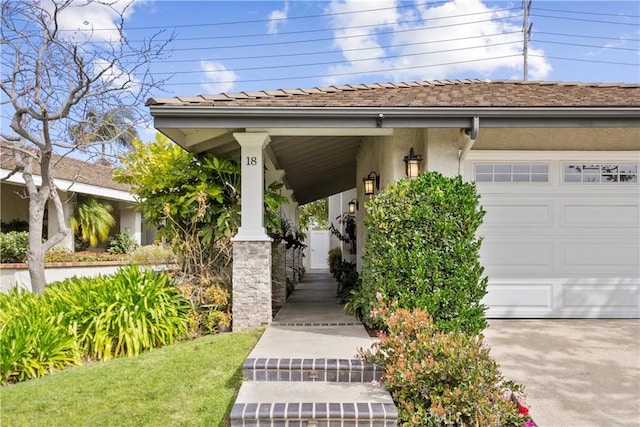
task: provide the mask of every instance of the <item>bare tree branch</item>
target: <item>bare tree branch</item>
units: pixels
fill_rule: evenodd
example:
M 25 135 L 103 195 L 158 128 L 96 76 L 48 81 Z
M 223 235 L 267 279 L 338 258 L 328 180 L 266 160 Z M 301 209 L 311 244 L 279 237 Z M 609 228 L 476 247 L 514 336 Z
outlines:
M 154 81 L 149 72 L 151 62 L 163 57 L 165 48 L 174 38 L 173 33 L 166 39 L 164 31 L 134 45 L 124 37 L 125 14 L 136 8 L 131 0 L 85 0 L 81 2 L 70 0 L 50 0 L 43 2 L 32 0 L 14 0 L 2 3 L 2 14 L 0 18 L 0 89 L 2 93 L 3 117 L 9 125 L 0 135 L 2 144 L 13 152 L 15 167 L 4 180 L 21 171 L 29 197 L 29 241 L 28 262 L 33 289 L 40 293 L 44 287 L 44 253 L 53 246 L 63 241 L 70 231 L 65 223 L 63 202 L 56 189 L 53 168 L 60 158 L 80 151 L 85 158 L 95 155 L 103 159 L 108 155 L 104 150 L 128 135 L 127 127 L 143 123 L 147 117 L 143 101 L 151 89 L 157 89 L 164 81 Z M 83 13 L 104 13 L 113 25 L 114 32 L 105 38 L 100 34 L 81 27 L 70 33 L 62 23 L 69 15 L 78 16 Z M 59 232 L 53 235 L 43 244 L 41 240 L 44 212 L 49 199 L 57 214 Z M 70 132 L 70 128 L 84 124 L 88 111 L 95 111 L 97 119 L 90 138 L 80 141 Z M 106 113 L 123 108 L 132 114 L 125 124 L 118 121 L 110 123 L 116 131 L 101 134 L 98 129 L 108 123 Z M 40 175 L 42 181 L 37 183 L 33 175 Z

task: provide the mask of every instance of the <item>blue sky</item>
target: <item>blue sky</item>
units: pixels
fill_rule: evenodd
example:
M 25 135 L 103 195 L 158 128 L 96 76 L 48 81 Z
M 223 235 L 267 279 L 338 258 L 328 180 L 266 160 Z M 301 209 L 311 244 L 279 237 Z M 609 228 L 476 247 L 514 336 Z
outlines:
M 341 1 L 148 1 L 137 5 L 127 24 L 127 37 L 136 39 L 162 28 L 175 32 L 176 38 L 169 48 L 170 58 L 154 66 L 155 72 L 171 77 L 162 96 L 321 86 L 337 84 L 458 78 L 521 79 L 523 75 L 522 38 L 522 2 L 466 0 L 454 1 Z M 604 82 L 640 82 L 640 3 L 636 1 L 555 1 L 533 0 L 529 22 L 533 25 L 529 47 L 529 80 Z
M 151 96 L 164 97 L 364 83 L 473 78 L 496 79 L 523 79 L 523 1 L 457 0 L 387 0 L 189 1 L 133 0 L 133 6 L 125 9 L 125 37 L 134 44 L 159 32 L 160 39 L 174 33 L 175 39 L 167 46 L 166 57 L 152 63 L 151 71 L 156 79 L 168 79 L 163 88 L 154 90 Z M 532 0 L 529 22 L 532 26 L 529 46 L 529 80 L 640 83 L 640 2 L 636 0 L 622 1 L 566 1 Z M 78 1 L 79 7 L 68 8 L 61 17 L 61 28 L 76 33 L 78 29 L 96 42 L 119 37 L 114 25 L 117 14 L 98 4 Z M 140 127 L 142 140 L 151 140 L 155 131 L 149 127 Z M 114 7 L 120 10 L 131 0 L 117 0 Z M 3 106 L 3 127 L 8 116 Z

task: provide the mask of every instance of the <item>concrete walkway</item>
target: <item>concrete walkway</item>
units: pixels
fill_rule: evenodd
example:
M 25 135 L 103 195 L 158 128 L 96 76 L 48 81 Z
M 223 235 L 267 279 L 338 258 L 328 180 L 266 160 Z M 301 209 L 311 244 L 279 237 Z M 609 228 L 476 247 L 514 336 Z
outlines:
M 492 320 L 485 334 L 493 356 L 500 365 L 504 376 L 525 385 L 532 416 L 540 427 L 640 427 L 640 320 Z M 326 381 L 330 381 L 329 364 L 354 359 L 358 348 L 368 348 L 373 341 L 356 318 L 347 315 L 335 298 L 336 283 L 326 271 L 310 271 L 266 330 L 247 360 L 253 360 L 266 366 L 275 361 L 287 361 L 288 366 L 301 365 L 302 376 L 318 370 L 316 361 L 321 361 L 326 369 Z M 373 389 L 363 375 L 358 372 L 360 384 L 304 382 L 245 381 L 235 402 L 261 404 L 288 401 L 308 402 L 327 401 L 388 405 L 391 397 L 380 387 Z M 304 375 L 304 364 L 315 363 Z M 261 425 L 281 425 L 275 422 Z M 270 372 L 260 374 L 268 377 Z M 244 420 L 242 425 L 251 425 Z
M 266 330 L 244 363 L 243 369 L 246 379 L 240 389 L 231 413 L 231 426 L 269 426 L 273 427 L 304 426 L 328 427 L 336 425 L 389 427 L 397 425 L 397 412 L 390 395 L 381 385 L 371 383 L 380 378 L 380 368 L 356 359 L 358 348 L 369 348 L 374 341 L 368 334 L 359 320 L 346 314 L 336 297 L 337 284 L 328 271 L 312 271 L 308 272 Z
M 629 427 L 640 426 L 640 320 L 635 319 L 613 320 L 604 319 L 584 320 L 555 319 L 533 320 L 497 320 L 493 319 L 485 333 L 492 355 L 500 365 L 505 376 L 524 385 L 532 415 L 540 427 Z

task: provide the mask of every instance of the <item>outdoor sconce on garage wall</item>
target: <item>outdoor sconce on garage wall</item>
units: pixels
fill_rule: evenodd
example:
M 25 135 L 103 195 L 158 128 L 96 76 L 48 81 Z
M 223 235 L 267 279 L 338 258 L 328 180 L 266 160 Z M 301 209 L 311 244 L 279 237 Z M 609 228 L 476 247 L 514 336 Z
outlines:
M 412 179 L 417 177 L 420 171 L 420 165 L 423 159 L 421 155 L 416 155 L 412 146 L 408 156 L 404 157 L 403 161 L 405 162 L 406 168 L 406 176 Z
M 355 214 L 355 213 L 358 209 L 358 202 L 355 198 L 348 202 L 348 213 L 351 214 Z
M 379 190 L 380 177 L 375 171 L 371 171 L 367 177 L 363 178 L 364 188 L 364 194 L 370 196 L 374 194 L 375 190 Z

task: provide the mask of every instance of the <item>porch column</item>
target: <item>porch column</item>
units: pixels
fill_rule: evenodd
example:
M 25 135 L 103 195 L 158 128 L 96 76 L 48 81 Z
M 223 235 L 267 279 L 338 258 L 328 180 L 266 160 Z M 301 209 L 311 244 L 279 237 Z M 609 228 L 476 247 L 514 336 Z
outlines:
M 264 227 L 264 171 L 263 148 L 270 140 L 267 133 L 233 133 L 234 137 L 241 145 L 241 224 L 236 235 L 233 239 L 232 297 L 233 331 L 251 330 L 270 323 L 272 319 L 271 288 L 271 240 Z
M 74 202 L 70 197 L 69 193 L 61 191 L 57 191 L 62 204 L 64 217 L 64 221 L 69 231 L 66 237 L 59 243 L 55 246 L 65 248 L 73 252 L 75 248 L 74 234 L 71 229 L 70 224 L 70 218 L 72 217 L 74 208 Z M 47 234 L 48 238 L 53 237 L 59 230 L 57 216 L 58 215 L 54 204 L 52 200 L 48 200 L 48 209 Z

